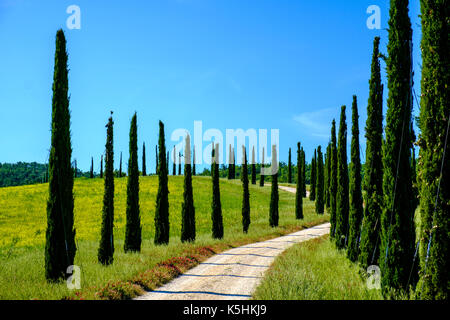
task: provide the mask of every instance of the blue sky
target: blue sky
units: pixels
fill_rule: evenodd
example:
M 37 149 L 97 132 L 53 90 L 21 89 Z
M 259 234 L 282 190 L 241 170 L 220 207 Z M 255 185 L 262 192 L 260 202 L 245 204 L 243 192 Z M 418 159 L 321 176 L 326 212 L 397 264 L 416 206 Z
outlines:
M 340 105 L 347 105 L 347 119 L 350 126 L 352 94 L 358 95 L 362 152 L 364 160 L 364 133 L 373 38 L 381 36 L 382 51 L 386 54 L 389 1 L 366 0 L 337 1 L 263 0 L 179 0 L 124 1 L 46 0 L 0 0 L 0 162 L 35 161 L 43 163 L 47 160 L 50 145 L 51 93 L 56 30 L 61 28 L 65 31 L 69 56 L 69 83 L 73 156 L 82 170 L 89 170 L 91 155 L 95 158 L 95 171 L 99 170 L 99 160 L 104 148 L 106 133 L 105 126 L 110 110 L 114 110 L 116 167 L 121 150 L 128 159 L 128 136 L 131 117 L 137 111 L 139 154 L 144 140 L 147 148 L 147 166 L 154 173 L 154 148 L 157 143 L 158 119 L 165 123 L 167 149 L 180 141 L 170 141 L 170 133 L 183 127 L 193 133 L 194 121 L 203 121 L 203 132 L 213 127 L 225 133 L 226 129 L 268 129 L 279 129 L 280 161 L 287 161 L 289 146 L 295 150 L 297 141 L 303 144 L 309 163 L 315 147 L 327 145 L 332 118 L 339 122 Z M 419 0 L 410 1 L 410 15 L 413 27 L 415 91 L 420 96 L 420 39 Z M 68 30 L 66 8 L 73 3 L 81 8 L 81 29 Z M 369 30 L 365 23 L 370 15 L 365 11 L 371 4 L 381 7 L 381 30 Z M 416 104 L 414 114 L 419 115 Z

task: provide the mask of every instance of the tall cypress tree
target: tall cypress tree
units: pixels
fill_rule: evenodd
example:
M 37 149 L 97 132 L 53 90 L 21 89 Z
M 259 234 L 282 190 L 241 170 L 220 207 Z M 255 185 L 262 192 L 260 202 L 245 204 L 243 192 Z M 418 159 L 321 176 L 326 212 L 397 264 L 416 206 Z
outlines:
M 169 163 L 170 153 L 171 152 L 167 151 L 166 158 L 166 170 L 169 175 Z
M 185 156 L 184 179 L 184 187 L 182 209 L 182 216 L 181 239 L 182 242 L 191 241 L 191 242 L 195 241 L 196 236 L 195 221 L 195 210 L 193 197 L 192 182 L 192 178 L 190 156 L 190 137 L 191 136 L 187 135 L 185 141 Z
M 228 172 L 227 176 L 228 180 L 231 180 L 232 178 L 232 159 L 231 148 L 231 144 L 229 145 L 229 149 L 228 166 Z
M 158 147 L 156 144 L 155 149 L 155 173 L 157 174 L 159 173 L 158 169 L 159 171 L 159 158 Z
M 105 169 L 104 192 L 102 216 L 101 238 L 98 253 L 98 260 L 101 264 L 108 265 L 113 263 L 114 247 L 113 232 L 114 210 L 114 162 L 113 139 L 113 127 L 114 123 L 112 117 L 112 111 L 107 126 L 107 138 L 105 148 Z
M 256 185 L 256 167 L 255 152 L 255 148 L 253 145 L 252 152 L 252 164 L 251 168 L 252 172 L 251 171 L 252 179 L 252 184 L 255 185 Z
M 128 169 L 127 192 L 126 223 L 124 250 L 126 252 L 139 252 L 141 248 L 141 229 L 139 199 L 139 181 L 138 158 L 137 135 L 137 116 L 135 112 L 132 118 L 130 127 L 129 142 L 129 156 Z
M 122 177 L 122 151 L 120 154 L 120 160 L 119 169 L 118 176 L 119 178 Z
M 408 0 L 391 0 L 389 27 L 388 57 L 386 62 L 389 93 L 388 93 L 385 135 L 386 140 L 383 146 L 383 184 L 384 206 L 381 222 L 382 237 L 380 251 L 381 283 L 383 294 L 387 295 L 391 291 L 405 290 L 408 282 L 415 246 L 414 203 L 412 188 L 410 160 L 410 133 L 409 128 L 411 120 L 412 102 L 412 33 L 410 20 L 408 14 Z
M 380 238 L 381 213 L 383 206 L 383 192 L 382 188 L 383 174 L 382 152 L 383 128 L 383 112 L 382 108 L 383 102 L 383 86 L 381 82 L 380 64 L 379 57 L 379 49 L 380 37 L 375 37 L 374 42 L 371 70 L 371 77 L 369 83 L 370 90 L 367 108 L 367 117 L 365 130 L 366 144 L 366 153 L 365 170 L 363 186 L 365 203 L 360 245 L 360 253 L 358 259 L 363 269 L 371 265 L 378 265 Z
M 100 171 L 100 178 L 103 178 L 103 155 L 101 155 Z
M 450 11 L 447 1 L 433 1 L 421 0 L 422 26 L 422 38 L 421 45 L 423 66 L 422 70 L 420 124 L 421 133 L 420 137 L 419 178 L 421 182 L 420 199 L 421 204 L 420 257 L 421 269 L 420 273 L 421 281 L 417 287 L 420 291 L 418 296 L 422 299 L 437 299 L 448 300 L 450 296 L 450 258 L 449 254 L 450 234 L 450 189 L 448 181 L 450 181 L 450 137 L 448 137 L 450 110 L 449 103 L 450 99 L 448 85 L 450 81 L 449 67 L 450 63 L 449 54 L 449 27 Z
M 325 178 L 325 205 L 327 212 L 330 212 L 331 206 L 330 184 L 331 180 L 331 142 L 330 142 L 327 147 L 326 153 L 325 170 L 326 173 Z
M 302 187 L 303 183 L 302 178 L 303 180 L 302 169 L 302 154 L 300 146 L 300 142 L 298 142 L 297 145 L 297 177 L 296 192 L 295 209 L 296 219 L 303 219 L 303 196 Z
M 289 148 L 288 161 L 288 183 L 292 183 L 292 172 L 291 155 L 291 148 Z
M 263 175 L 264 167 L 264 159 L 265 161 L 264 156 L 265 156 L 264 151 L 264 146 L 262 152 L 262 157 L 260 173 L 260 187 L 263 187 L 264 185 L 264 173 Z
M 317 180 L 316 173 L 317 168 L 316 161 L 317 156 L 316 153 L 316 148 L 314 151 L 314 155 L 311 162 L 311 166 L 310 183 L 310 194 L 309 198 L 311 201 L 315 201 L 316 199 L 316 178 Z
M 47 203 L 47 222 L 45 252 L 45 276 L 48 281 L 56 281 L 61 278 L 65 278 L 67 267 L 73 264 L 76 251 L 75 240 L 75 230 L 73 226 L 74 220 L 73 170 L 71 166 L 71 156 L 72 152 L 70 132 L 70 117 L 68 91 L 68 76 L 66 44 L 64 33 L 61 29 L 57 31 L 53 81 L 51 146 L 49 160 L 49 197 Z
M 142 176 L 146 176 L 147 175 L 146 170 L 146 160 L 145 145 L 145 141 L 143 144 L 142 162 Z
M 247 234 L 250 223 L 250 203 L 249 184 L 248 171 L 247 162 L 246 149 L 244 145 L 243 148 L 243 155 L 242 174 L 241 178 L 243 185 L 243 193 L 242 212 L 242 216 L 243 232 Z
M 211 157 L 211 168 L 210 173 L 211 171 L 211 177 L 213 177 L 215 170 L 214 159 L 215 155 L 214 148 L 214 142 L 212 142 Z
M 178 175 L 181 175 L 181 154 L 179 151 L 179 156 L 178 171 Z
M 349 183 L 347 157 L 347 128 L 345 111 L 346 113 L 346 106 L 342 106 L 341 109 L 340 123 L 338 136 L 337 165 L 337 182 L 336 205 L 336 230 L 335 234 L 336 240 L 336 246 L 340 249 L 345 248 L 347 244 L 348 230 L 349 202 Z
M 93 157 L 91 157 L 91 162 L 90 173 L 90 177 L 91 179 L 94 178 L 94 170 Z
M 213 152 L 212 163 L 212 189 L 213 193 L 212 206 L 212 235 L 214 239 L 222 239 L 224 234 L 222 212 L 220 196 L 219 171 L 219 163 L 218 165 L 219 157 L 219 144 L 216 144 L 216 148 L 211 152 Z
M 232 179 L 236 179 L 236 170 L 235 157 L 234 146 L 232 149 L 233 162 L 232 169 Z
M 324 174 L 323 155 L 321 150 L 321 146 L 318 146 L 317 153 L 316 168 L 316 195 L 315 210 L 317 214 L 323 214 L 324 212 Z
M 154 222 L 155 220 L 155 233 L 154 242 L 156 245 L 167 244 L 169 243 L 169 202 L 168 197 L 169 193 L 168 186 L 168 173 L 164 164 L 166 163 L 166 150 L 165 143 L 164 124 L 159 120 L 159 138 L 158 142 L 159 148 L 158 171 L 158 177 L 159 175 L 158 184 L 159 182 L 156 202 L 155 215 Z
M 357 103 L 357 97 L 353 95 L 352 112 L 352 130 L 351 153 L 349 188 L 349 200 L 350 202 L 349 217 L 348 250 L 347 255 L 350 260 L 354 262 L 357 260 L 359 252 L 359 241 L 361 230 L 361 223 L 363 216 L 363 203 L 361 185 L 361 164 L 360 157 L 359 134 L 359 126 L 358 121 L 359 119 Z
M 172 175 L 175 176 L 176 174 L 176 149 L 174 145 L 173 154 L 173 166 Z
M 193 151 L 193 155 L 192 170 L 192 175 L 195 176 L 196 174 L 196 163 L 195 150 L 195 146 L 194 144 Z
M 337 155 L 336 132 L 336 123 L 334 118 L 332 122 L 331 135 L 331 143 L 330 152 L 331 150 L 330 159 L 331 163 L 330 164 L 330 202 L 331 206 L 330 219 L 330 237 L 332 240 L 335 236 L 336 230 L 336 217 L 337 203 L 336 199 L 337 187 L 337 174 L 338 170 L 337 161 Z
M 277 227 L 279 223 L 279 209 L 278 204 L 279 200 L 278 185 L 278 163 L 276 146 L 274 144 L 272 147 L 272 167 L 271 165 L 272 173 L 271 197 L 270 204 L 270 208 L 269 223 L 271 227 Z
M 307 194 L 306 191 L 306 158 L 305 153 L 302 146 L 301 150 L 302 154 L 302 177 L 303 187 L 302 185 L 303 193 L 303 197 L 305 198 Z

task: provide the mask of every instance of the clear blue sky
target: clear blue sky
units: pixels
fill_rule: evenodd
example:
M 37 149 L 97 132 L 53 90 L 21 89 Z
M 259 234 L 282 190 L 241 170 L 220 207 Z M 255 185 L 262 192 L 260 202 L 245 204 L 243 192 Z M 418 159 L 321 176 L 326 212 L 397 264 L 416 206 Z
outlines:
M 280 129 L 280 160 L 287 162 L 288 148 L 292 146 L 294 159 L 297 140 L 304 145 L 308 163 L 315 147 L 328 144 L 332 118 L 339 122 L 340 105 L 347 105 L 347 119 L 350 127 L 352 94 L 357 94 L 359 104 L 362 157 L 365 149 L 364 134 L 373 37 L 381 36 L 382 51 L 386 53 L 389 0 L 363 0 L 340 1 L 330 0 L 309 1 L 291 0 L 172 0 L 132 1 L 42 0 L 0 0 L 0 162 L 35 161 L 46 162 L 50 145 L 51 96 L 56 30 L 62 28 L 66 34 L 69 57 L 69 81 L 73 158 L 77 159 L 79 168 L 89 170 L 91 155 L 95 158 L 95 170 L 98 171 L 100 156 L 104 149 L 106 133 L 105 126 L 110 110 L 114 110 L 116 167 L 122 150 L 125 164 L 128 157 L 128 133 L 132 114 L 137 110 L 139 154 L 144 140 L 147 148 L 147 167 L 154 173 L 154 148 L 157 143 L 158 119 L 166 124 L 166 147 L 171 149 L 176 142 L 170 141 L 170 133 L 179 128 L 185 128 L 192 132 L 195 119 L 203 121 L 203 129 L 216 128 L 225 133 L 225 129 Z M 416 93 L 420 95 L 420 39 L 419 0 L 410 2 L 410 15 L 413 27 L 415 82 Z M 73 3 L 81 8 L 81 30 L 68 30 L 66 8 Z M 368 30 L 366 8 L 377 4 L 381 9 L 381 30 Z

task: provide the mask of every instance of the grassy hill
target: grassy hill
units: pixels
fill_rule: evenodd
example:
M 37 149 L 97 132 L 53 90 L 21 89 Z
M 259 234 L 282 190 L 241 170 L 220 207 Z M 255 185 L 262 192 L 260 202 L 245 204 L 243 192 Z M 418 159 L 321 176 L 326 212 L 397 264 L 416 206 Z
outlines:
M 213 240 L 211 236 L 211 203 L 212 189 L 210 177 L 194 177 L 193 184 L 197 237 L 195 244 L 182 244 L 180 240 L 181 220 L 181 207 L 183 188 L 183 176 L 169 176 L 170 230 L 170 244 L 166 246 L 154 246 L 154 214 L 158 180 L 157 176 L 140 177 L 140 203 L 143 243 L 141 254 L 126 254 L 122 251 L 125 228 L 126 188 L 127 178 L 115 178 L 115 213 L 114 236 L 116 252 L 114 264 L 108 268 L 97 264 L 97 252 L 100 235 L 103 188 L 103 180 L 82 178 L 75 180 L 74 192 L 75 196 L 75 217 L 76 239 L 78 250 L 74 262 L 82 268 L 82 293 L 89 298 L 95 298 L 95 292 L 110 281 L 125 281 L 169 258 L 179 256 L 194 248 L 217 245 L 228 246 L 237 245 L 275 236 L 327 221 L 329 215 L 319 216 L 314 213 L 314 203 L 304 199 L 305 220 L 295 220 L 294 210 L 295 202 L 294 194 L 280 190 L 280 227 L 271 229 L 268 221 L 270 197 L 270 187 L 250 186 L 251 223 L 248 235 L 243 234 L 241 221 L 242 189 L 240 180 L 229 181 L 224 179 L 220 181 L 224 228 L 224 240 Z M 48 184 L 0 188 L 0 299 L 57 299 L 74 295 L 66 287 L 65 283 L 57 284 L 48 284 L 44 277 L 44 252 L 46 221 L 46 202 L 48 195 Z

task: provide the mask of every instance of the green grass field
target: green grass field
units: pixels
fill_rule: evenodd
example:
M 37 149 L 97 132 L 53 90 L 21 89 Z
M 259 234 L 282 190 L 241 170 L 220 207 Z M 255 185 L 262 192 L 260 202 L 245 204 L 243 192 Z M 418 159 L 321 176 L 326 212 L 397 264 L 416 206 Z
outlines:
M 284 252 L 277 258 L 254 293 L 253 299 L 264 300 L 381 300 L 382 298 L 380 290 L 368 290 L 364 279 L 360 276 L 358 266 L 352 263 L 346 258 L 345 251 L 338 251 L 330 241 L 328 235 L 324 237 L 295 245 Z
M 97 263 L 97 253 L 100 234 L 103 191 L 103 179 L 76 179 L 74 188 L 75 200 L 75 220 L 77 251 L 74 263 L 82 268 L 81 284 L 83 296 L 89 299 L 94 299 L 97 290 L 111 281 L 128 281 L 139 273 L 150 269 L 159 263 L 172 257 L 182 256 L 187 251 L 204 246 L 220 246 L 224 248 L 278 236 L 330 220 L 328 215 L 319 216 L 314 213 L 314 203 L 304 199 L 305 219 L 296 221 L 294 214 L 295 195 L 281 190 L 279 206 L 280 227 L 270 229 L 268 220 L 270 197 L 270 187 L 250 186 L 251 224 L 248 234 L 243 234 L 241 221 L 242 189 L 240 180 L 229 181 L 224 179 L 220 181 L 224 228 L 224 239 L 220 241 L 211 239 L 211 203 L 212 189 L 210 177 L 194 177 L 193 182 L 197 237 L 195 244 L 182 244 L 180 240 L 182 192 L 183 176 L 169 176 L 170 230 L 170 242 L 168 246 L 154 246 L 154 215 L 158 178 L 154 176 L 140 178 L 140 205 L 143 242 L 141 254 L 124 254 L 123 249 L 123 241 L 125 230 L 126 188 L 127 178 L 115 179 L 115 223 L 114 227 L 115 247 L 115 258 L 113 266 L 103 267 Z M 44 253 L 46 222 L 46 202 L 48 195 L 48 184 L 41 184 L 28 186 L 0 188 L 0 299 L 60 299 L 75 294 L 68 290 L 65 283 L 49 284 L 44 279 Z

